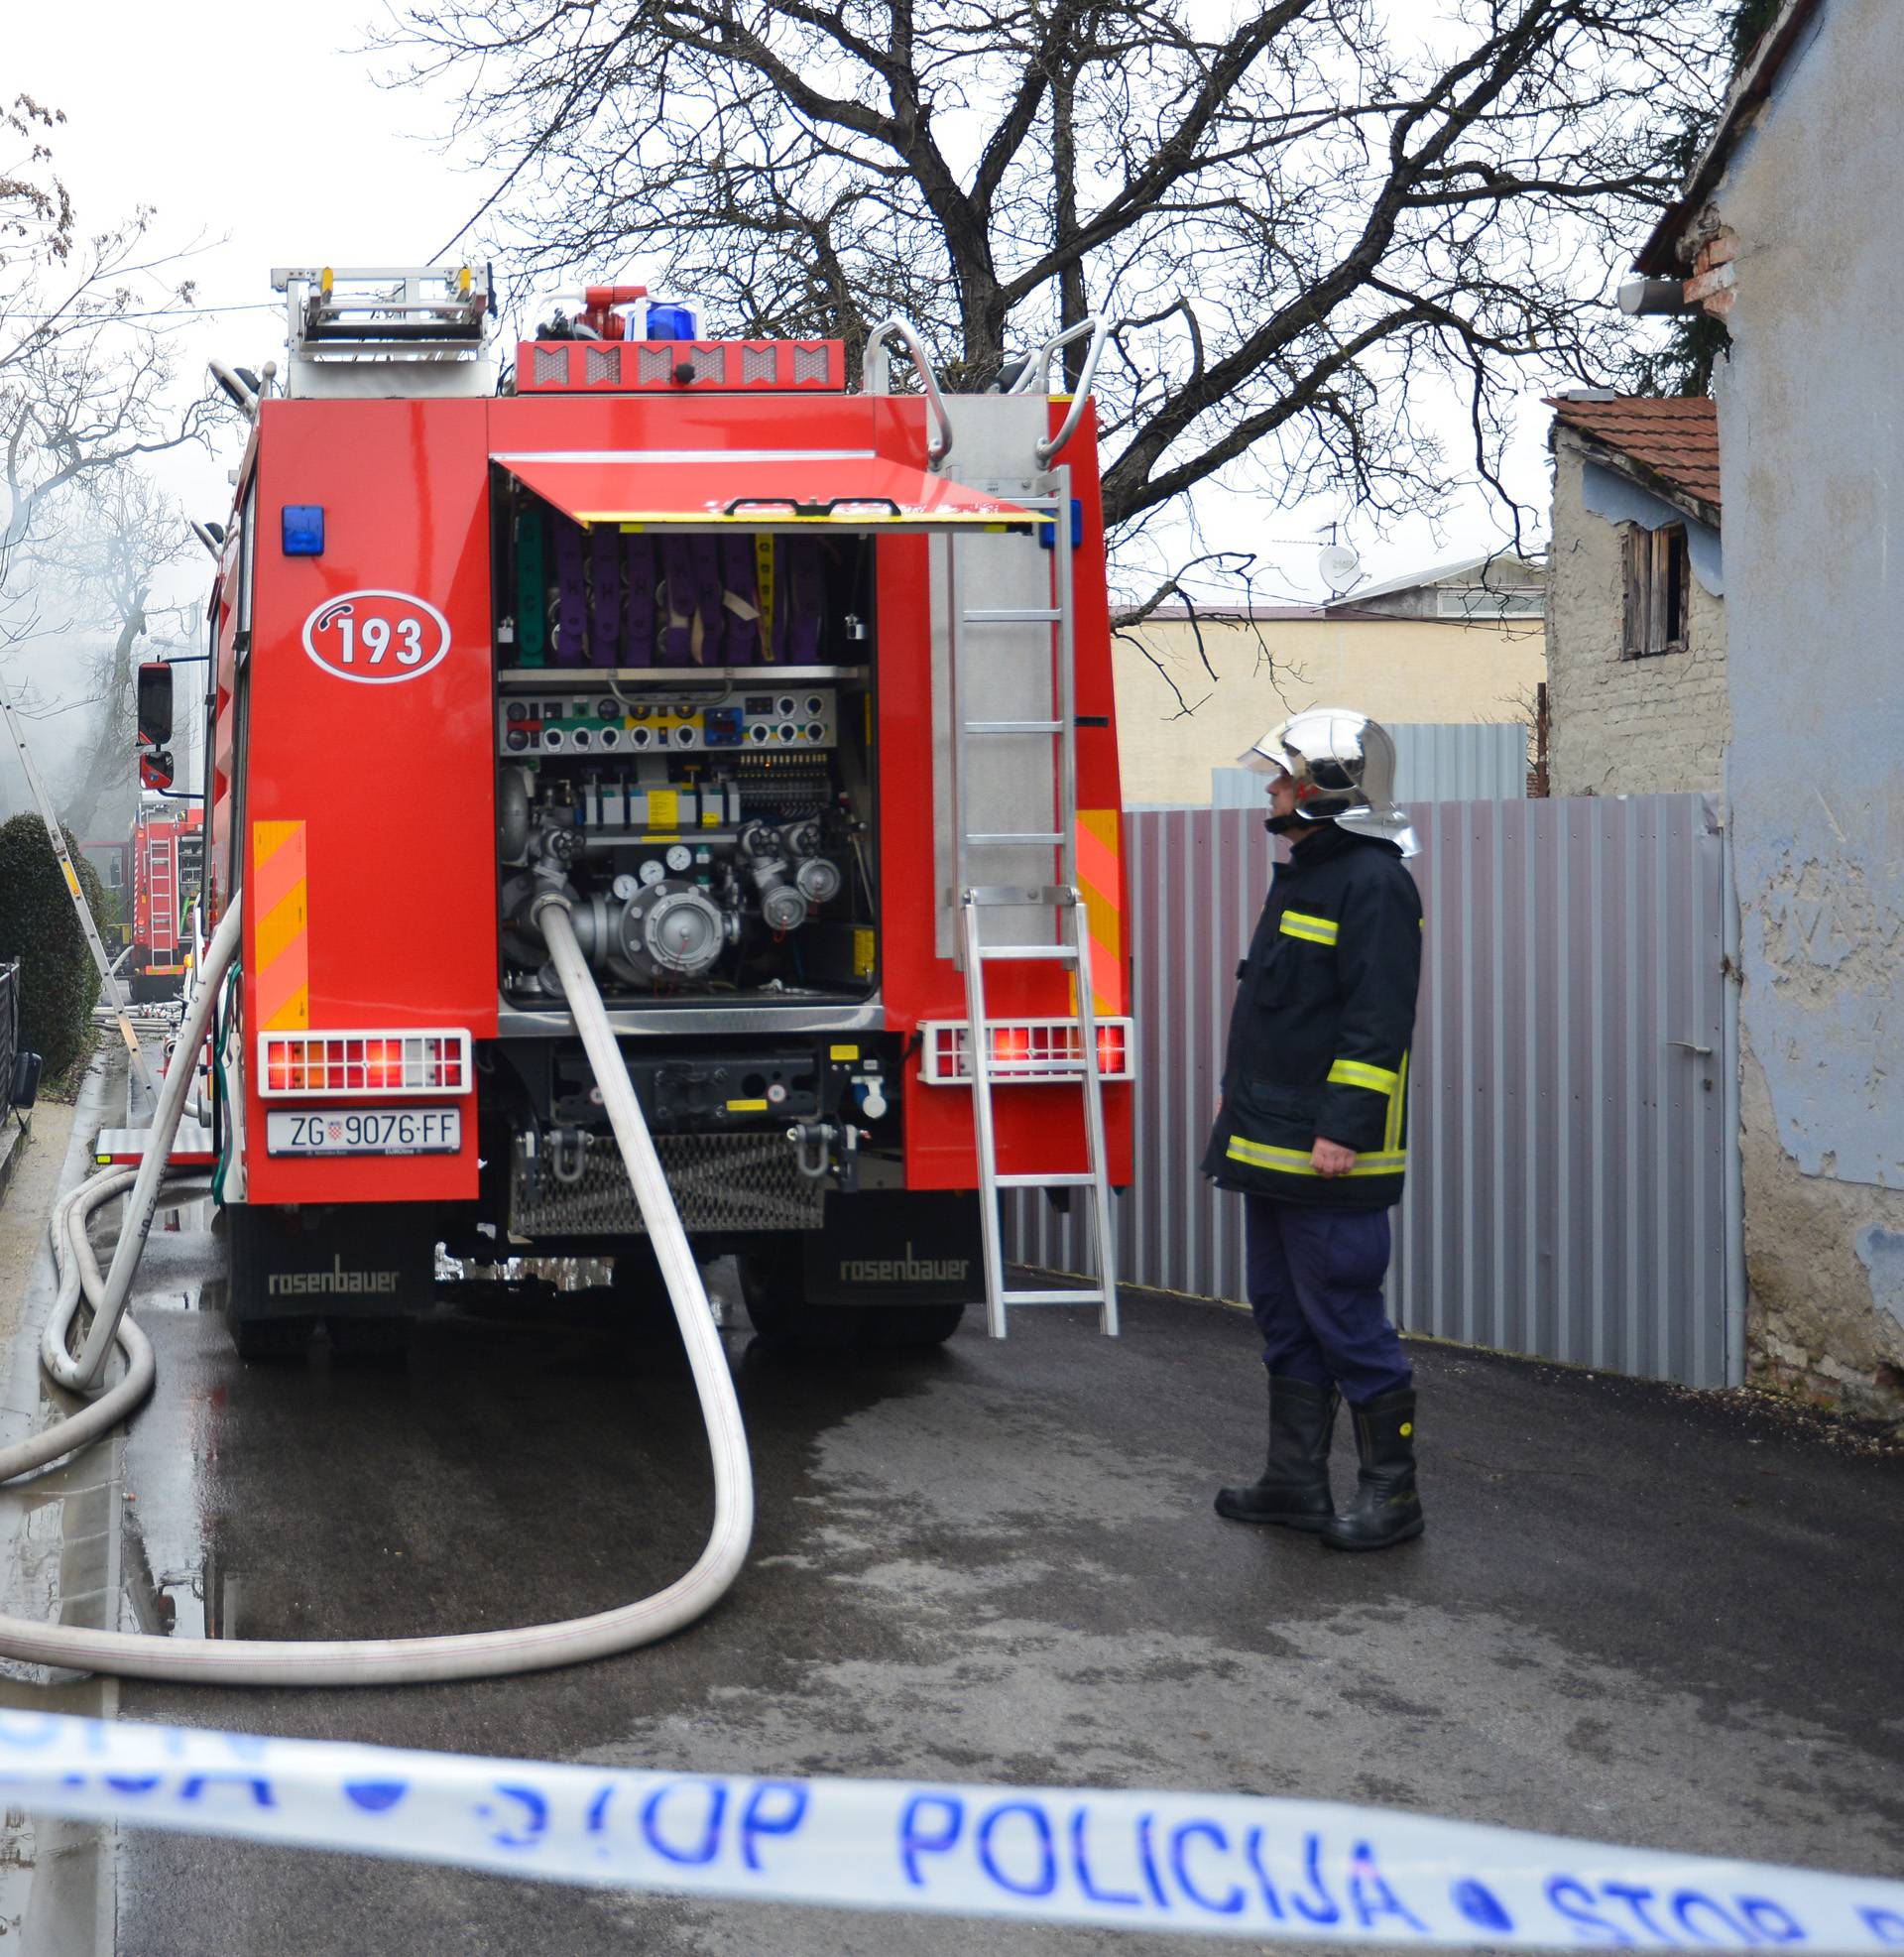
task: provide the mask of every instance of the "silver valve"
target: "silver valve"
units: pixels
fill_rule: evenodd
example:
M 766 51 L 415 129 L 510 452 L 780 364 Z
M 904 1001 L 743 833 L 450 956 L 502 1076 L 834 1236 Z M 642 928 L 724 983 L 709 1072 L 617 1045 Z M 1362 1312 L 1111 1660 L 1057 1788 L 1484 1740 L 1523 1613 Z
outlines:
M 748 824 L 741 832 L 739 845 L 760 898 L 761 917 L 769 928 L 777 932 L 791 931 L 806 922 L 810 901 L 793 882 L 786 859 L 780 854 L 781 839 L 769 824 L 759 821 Z

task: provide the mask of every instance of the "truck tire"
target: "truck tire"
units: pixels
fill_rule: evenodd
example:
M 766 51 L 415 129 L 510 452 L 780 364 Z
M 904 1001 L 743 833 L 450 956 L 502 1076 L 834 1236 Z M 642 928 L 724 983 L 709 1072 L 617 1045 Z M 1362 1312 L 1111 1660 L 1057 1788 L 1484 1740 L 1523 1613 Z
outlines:
M 942 1344 L 957 1332 L 967 1307 L 962 1303 L 820 1305 L 808 1303 L 802 1294 L 799 1254 L 796 1248 L 741 1254 L 738 1263 L 743 1300 L 755 1331 L 767 1344 L 790 1347 L 852 1347 L 870 1351 L 919 1350 Z
M 213 1228 L 223 1230 L 230 1255 L 224 1309 L 234 1344 L 246 1359 L 291 1360 L 304 1355 L 318 1319 L 326 1321 L 333 1355 L 345 1359 L 401 1359 L 409 1350 L 412 1312 L 432 1302 L 434 1213 L 395 1205 L 307 1206 L 300 1212 L 239 1202 L 221 1208 Z M 361 1282 L 368 1277 L 379 1281 L 372 1290 Z
M 406 1316 L 367 1317 L 331 1315 L 325 1321 L 333 1356 L 350 1361 L 378 1362 L 395 1365 L 407 1362 L 411 1348 L 413 1320 Z
M 609 1289 L 619 1331 L 639 1345 L 650 1346 L 678 1342 L 678 1326 L 664 1278 L 653 1248 L 645 1241 L 639 1248 L 616 1253 L 612 1261 Z
M 958 1331 L 968 1307 L 962 1302 L 891 1306 L 866 1309 L 839 1308 L 859 1319 L 858 1342 L 871 1349 L 921 1350 L 944 1344 Z
M 230 1327 L 235 1347 L 240 1358 L 249 1363 L 292 1364 L 302 1361 L 310 1346 L 315 1323 L 310 1317 L 233 1320 Z
M 263 1249 L 267 1220 L 248 1205 L 231 1205 L 217 1211 L 212 1230 L 227 1239 L 228 1273 L 224 1301 L 228 1329 L 240 1358 L 248 1362 L 291 1363 L 301 1360 L 307 1352 L 315 1326 L 315 1315 L 268 1315 L 258 1308 L 268 1271 Z

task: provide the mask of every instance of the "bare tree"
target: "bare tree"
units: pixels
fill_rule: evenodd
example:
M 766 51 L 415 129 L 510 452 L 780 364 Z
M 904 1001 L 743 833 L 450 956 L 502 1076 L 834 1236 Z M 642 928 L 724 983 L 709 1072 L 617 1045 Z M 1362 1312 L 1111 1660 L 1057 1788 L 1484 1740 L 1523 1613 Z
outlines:
M 204 436 L 223 412 L 207 398 L 178 401 L 178 370 L 168 329 L 194 298 L 181 269 L 190 253 L 154 251 L 149 238 L 154 212 L 142 206 L 114 228 L 81 236 L 69 200 L 54 172 L 48 139 L 61 118 L 24 96 L 0 111 L 0 142 L 12 141 L 18 154 L 0 164 L 0 652 L 46 629 L 30 569 L 37 555 L 60 549 L 62 504 L 146 456 Z
M 40 562 L 70 597 L 75 637 L 86 627 L 111 635 L 89 660 L 81 704 L 93 707 L 62 815 L 80 836 L 98 834 L 103 820 L 115 829 L 129 825 L 138 793 L 134 743 L 139 643 L 165 624 L 181 627 L 191 607 L 152 605 L 157 577 L 183 554 L 188 532 L 180 507 L 147 477 L 125 467 L 91 479 L 63 517 L 63 540 L 41 552 Z
M 51 134 L 63 120 L 62 114 L 22 93 L 0 109 L 0 144 L 7 146 L 8 158 L 0 167 L 0 237 L 8 256 L 37 254 L 55 262 L 63 262 L 71 250 L 74 216 L 69 197 L 52 168 Z
M 1182 570 L 1142 574 L 1145 525 L 1212 479 L 1288 504 L 1329 488 L 1383 516 L 1437 507 L 1461 468 L 1499 488 L 1506 414 L 1528 374 L 1597 379 L 1618 354 L 1608 276 L 1678 183 L 1666 146 L 1714 93 L 1722 30 L 1705 0 L 1259 0 L 1213 33 L 1214 8 L 1188 0 L 414 0 L 385 45 L 405 50 L 410 72 L 457 78 L 457 136 L 505 183 L 477 215 L 527 276 L 638 266 L 654 285 L 694 293 L 732 334 L 843 336 L 856 352 L 874 318 L 894 307 L 921 320 L 962 386 L 990 385 L 1008 355 L 1098 309 L 1112 321 L 1112 351 L 1097 381 L 1106 441 L 1105 503 L 1133 616 L 1171 596 Z M 1417 409 L 1430 376 L 1454 380 L 1467 404 L 1467 456 L 1455 462 Z

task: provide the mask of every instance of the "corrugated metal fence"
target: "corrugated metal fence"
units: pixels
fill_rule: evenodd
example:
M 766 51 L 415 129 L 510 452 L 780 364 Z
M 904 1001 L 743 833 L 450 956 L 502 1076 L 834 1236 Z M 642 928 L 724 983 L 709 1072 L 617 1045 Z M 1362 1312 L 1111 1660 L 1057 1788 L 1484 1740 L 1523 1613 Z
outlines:
M 1426 957 L 1411 1079 L 1410 1170 L 1389 1281 L 1391 1310 L 1404 1327 L 1450 1339 L 1700 1386 L 1726 1380 L 1724 1201 L 1731 1136 L 1724 1120 L 1723 840 L 1713 805 L 1702 795 L 1417 804 Z M 1217 1095 L 1235 974 L 1272 872 L 1271 843 L 1255 810 L 1185 809 L 1127 815 L 1139 1060 L 1136 1185 L 1119 1201 L 1122 1281 L 1196 1294 L 1243 1297 L 1242 1202 L 1207 1185 L 1197 1170 Z M 1022 1263 L 1082 1270 L 1069 1224 L 1036 1192 L 1007 1198 L 1008 1240 Z
M 1409 803 L 1434 800 L 1520 799 L 1526 795 L 1529 728 L 1519 723 L 1384 723 L 1396 746 L 1396 797 Z M 1265 800 L 1266 780 L 1256 772 L 1241 767 L 1213 768 L 1211 802 L 1213 806 L 1260 808 Z

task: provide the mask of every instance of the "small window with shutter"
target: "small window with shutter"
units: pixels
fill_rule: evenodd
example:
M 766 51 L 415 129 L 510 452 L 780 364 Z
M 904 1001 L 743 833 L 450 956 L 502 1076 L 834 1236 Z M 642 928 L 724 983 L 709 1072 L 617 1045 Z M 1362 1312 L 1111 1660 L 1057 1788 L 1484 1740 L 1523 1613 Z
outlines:
M 1651 531 L 1633 524 L 1624 531 L 1624 622 L 1621 657 L 1631 659 L 1687 652 L 1690 641 L 1690 554 L 1685 525 L 1674 525 Z

